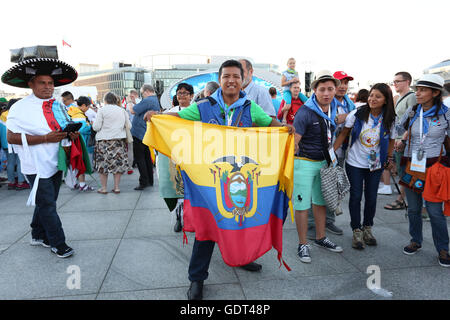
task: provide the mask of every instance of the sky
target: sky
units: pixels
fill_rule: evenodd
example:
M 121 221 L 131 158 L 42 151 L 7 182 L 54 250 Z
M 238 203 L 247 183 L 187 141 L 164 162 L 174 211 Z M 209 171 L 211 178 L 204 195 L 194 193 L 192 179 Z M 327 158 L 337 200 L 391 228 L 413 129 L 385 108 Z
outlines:
M 409 71 L 416 79 L 430 66 L 450 58 L 450 41 L 448 35 L 450 12 L 450 0 L 376 0 L 317 0 L 309 1 L 263 0 L 229 0 L 225 1 L 187 0 L 142 1 L 138 0 L 116 1 L 68 0 L 64 1 L 42 0 L 26 0 L 18 1 L 4 0 L 2 6 L 0 48 L 0 74 L 12 66 L 9 49 L 38 45 L 58 45 L 59 58 L 73 65 L 80 63 L 106 64 L 115 61 L 138 62 L 140 57 L 154 54 L 173 53 L 243 56 L 252 58 L 254 62 L 279 64 L 281 71 L 285 70 L 287 58 L 296 57 L 298 71 L 342 70 L 353 76 L 362 88 L 370 83 L 391 81 L 397 71 Z M 0 83 L 0 89 L 9 92 L 20 92 L 20 90 Z M 63 38 L 72 48 L 61 46 Z

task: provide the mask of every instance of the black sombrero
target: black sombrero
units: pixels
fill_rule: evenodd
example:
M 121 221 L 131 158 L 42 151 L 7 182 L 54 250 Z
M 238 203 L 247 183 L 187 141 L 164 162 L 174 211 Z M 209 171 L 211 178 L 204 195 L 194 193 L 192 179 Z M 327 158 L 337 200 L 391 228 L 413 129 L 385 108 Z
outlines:
M 55 58 L 41 57 L 24 57 L 23 55 L 19 62 L 4 73 L 1 78 L 1 81 L 6 84 L 16 87 L 25 88 L 29 88 L 28 83 L 33 77 L 40 75 L 48 75 L 52 77 L 54 81 L 54 86 L 56 87 L 69 84 L 76 80 L 78 76 L 77 72 L 73 67 L 62 61 Z

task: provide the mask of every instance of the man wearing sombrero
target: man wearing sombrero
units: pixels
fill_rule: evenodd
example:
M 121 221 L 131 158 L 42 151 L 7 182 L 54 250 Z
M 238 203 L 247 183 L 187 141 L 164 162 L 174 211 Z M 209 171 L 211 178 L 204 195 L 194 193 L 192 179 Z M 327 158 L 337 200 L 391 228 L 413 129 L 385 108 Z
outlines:
M 64 138 L 70 137 L 73 141 L 78 137 L 78 133 L 68 133 L 63 131 L 71 121 L 62 105 L 53 98 L 54 87 L 68 84 L 76 80 L 77 74 L 75 69 L 56 57 L 49 58 L 45 57 L 46 53 L 42 51 L 30 56 L 29 52 L 36 48 L 22 48 L 18 58 L 14 62 L 19 62 L 4 73 L 1 79 L 3 83 L 16 87 L 32 89 L 32 94 L 14 104 L 10 110 L 6 125 L 8 130 L 6 138 L 20 158 L 22 172 L 33 187 L 28 203 L 36 205 L 31 225 L 32 231 L 31 245 L 41 245 L 48 248 L 60 258 L 70 257 L 75 251 L 66 244 L 62 225 L 56 210 L 56 203 L 63 172 L 58 170 L 58 156 L 60 141 L 63 146 L 69 146 L 70 142 Z

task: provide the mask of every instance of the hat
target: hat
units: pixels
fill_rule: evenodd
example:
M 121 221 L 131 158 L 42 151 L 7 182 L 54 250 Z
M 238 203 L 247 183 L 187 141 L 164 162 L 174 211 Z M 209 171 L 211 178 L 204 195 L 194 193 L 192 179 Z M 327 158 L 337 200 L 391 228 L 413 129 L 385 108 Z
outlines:
M 444 79 L 440 76 L 436 74 L 424 74 L 416 83 L 413 87 L 416 89 L 416 87 L 427 87 L 438 90 L 443 91 L 444 87 Z
M 1 77 L 1 81 L 6 84 L 16 87 L 25 88 L 29 88 L 28 83 L 33 77 L 40 75 L 48 75 L 53 78 L 55 87 L 69 84 L 76 80 L 78 75 L 76 70 L 71 66 L 64 62 L 55 58 L 55 52 L 52 51 L 50 56 L 45 50 L 38 46 L 40 50 L 33 50 L 33 47 L 11 50 L 13 56 L 12 61 L 18 61 L 18 63 L 5 72 Z M 32 53 L 30 55 L 30 48 Z
M 318 73 L 315 78 L 315 80 L 311 83 L 311 87 L 314 89 L 315 89 L 319 81 L 326 80 L 331 80 L 335 82 L 336 87 L 340 85 L 340 80 L 337 79 L 333 77 L 331 72 L 327 70 L 323 70 L 319 72 Z
M 350 76 L 346 73 L 343 71 L 336 71 L 333 75 L 333 77 L 339 80 L 348 79 L 349 79 L 349 81 L 355 80 L 354 79 L 354 78 Z

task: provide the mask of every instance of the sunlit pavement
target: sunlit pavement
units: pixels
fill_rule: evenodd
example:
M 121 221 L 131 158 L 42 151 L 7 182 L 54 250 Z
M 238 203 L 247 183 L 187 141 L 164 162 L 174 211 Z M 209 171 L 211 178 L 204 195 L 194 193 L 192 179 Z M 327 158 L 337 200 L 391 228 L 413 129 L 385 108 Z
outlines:
M 189 243 L 183 246 L 183 234 L 173 232 L 174 215 L 169 213 L 163 200 L 159 196 L 157 185 L 141 191 L 132 190 L 138 183 L 138 175 L 136 170 L 133 175 L 124 175 L 120 187 L 122 193 L 102 195 L 96 192 L 82 193 L 62 186 L 58 201 L 58 211 L 61 218 L 68 243 L 76 252 L 72 257 L 65 259 L 58 258 L 47 248 L 30 246 L 30 225 L 33 209 L 25 206 L 29 191 L 8 191 L 5 184 L 0 189 L 0 299 L 186 299 L 186 292 L 189 286 L 187 271 L 193 243 L 193 235 L 188 233 Z M 289 215 L 285 223 L 283 258 L 292 270 L 288 272 L 277 260 L 276 250 L 271 250 L 257 261 L 263 265 L 262 272 L 254 273 L 225 265 L 216 246 L 204 290 L 205 299 L 375 299 L 448 299 L 448 289 L 450 285 L 450 268 L 439 267 L 431 235 L 430 222 L 424 222 L 424 238 L 423 249 L 413 257 L 402 254 L 402 248 L 409 243 L 408 225 L 404 210 L 390 211 L 383 209 L 384 204 L 395 200 L 396 194 L 389 196 L 379 196 L 373 233 L 379 244 L 359 252 L 351 248 L 352 233 L 349 224 L 348 203 L 343 202 L 344 214 L 337 217 L 336 225 L 344 229 L 344 236 L 327 235 L 345 249 L 342 254 L 329 252 L 311 245 L 312 264 L 303 264 L 297 257 L 297 232 Z M 386 289 L 377 292 L 392 292 L 391 298 L 373 292 L 366 287 L 368 282 Z M 112 177 L 110 177 L 108 190 L 112 190 Z

